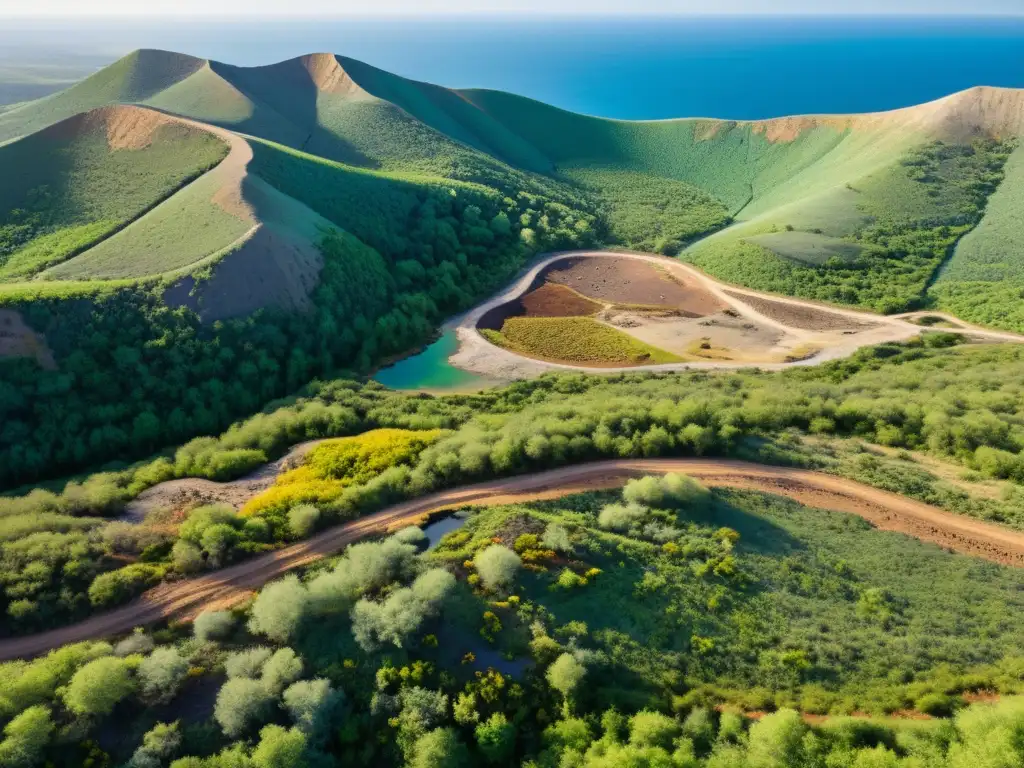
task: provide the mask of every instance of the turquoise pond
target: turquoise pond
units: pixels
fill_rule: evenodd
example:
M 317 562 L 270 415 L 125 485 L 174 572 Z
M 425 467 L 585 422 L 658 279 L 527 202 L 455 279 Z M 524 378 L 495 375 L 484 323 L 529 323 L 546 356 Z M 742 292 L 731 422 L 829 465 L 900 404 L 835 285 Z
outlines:
M 475 391 L 496 384 L 493 380 L 462 370 L 450 364 L 448 358 L 458 350 L 458 342 L 454 331 L 447 331 L 436 341 L 417 354 L 404 359 L 393 365 L 378 371 L 374 378 L 378 382 L 392 389 L 401 390 L 425 390 L 441 392 Z

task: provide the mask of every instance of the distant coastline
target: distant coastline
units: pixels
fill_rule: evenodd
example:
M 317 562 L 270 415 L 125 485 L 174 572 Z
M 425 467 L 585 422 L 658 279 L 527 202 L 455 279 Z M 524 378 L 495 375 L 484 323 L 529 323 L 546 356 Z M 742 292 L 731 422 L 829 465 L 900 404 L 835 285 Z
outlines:
M 320 49 L 349 56 L 405 76 L 449 86 L 507 90 L 578 112 L 614 118 L 643 119 L 709 115 L 734 119 L 754 119 L 803 113 L 877 111 L 920 103 L 976 85 L 1024 87 L 1024 17 L 711 17 L 569 18 L 554 17 L 285 20 L 207 20 L 198 25 L 175 20 L 7 20 L 0 29 L 0 80 L 6 68 L 28 59 L 59 63 L 63 57 L 101 56 L 111 61 L 138 47 L 156 47 L 243 65 L 267 64 Z

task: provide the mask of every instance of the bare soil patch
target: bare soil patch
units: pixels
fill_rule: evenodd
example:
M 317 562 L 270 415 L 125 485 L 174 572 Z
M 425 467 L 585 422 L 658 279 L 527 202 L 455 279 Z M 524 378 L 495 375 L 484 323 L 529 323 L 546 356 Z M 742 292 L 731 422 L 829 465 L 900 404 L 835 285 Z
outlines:
M 635 259 L 612 256 L 575 257 L 555 262 L 546 274 L 547 282 L 568 286 L 584 296 L 607 303 L 676 309 L 693 317 L 705 316 L 726 308 L 713 294 L 695 281 L 689 281 L 653 263 Z
M 726 294 L 748 305 L 766 317 L 794 328 L 816 331 L 855 330 L 877 327 L 876 323 L 862 322 L 848 316 L 808 306 L 773 300 L 725 289 Z
M 5 309 L 0 309 L 0 358 L 32 357 L 45 369 L 54 371 L 57 367 L 52 352 L 49 348 L 44 337 L 37 333 L 28 326 L 19 312 L 15 310 Z
M 239 510 L 246 502 L 273 485 L 278 475 L 301 464 L 307 453 L 323 441 L 314 440 L 295 445 L 282 457 L 261 467 L 245 477 L 229 482 L 217 482 L 200 478 L 188 478 L 166 481 L 146 490 L 127 505 L 122 519 L 139 523 L 153 513 L 160 512 L 172 518 L 199 506 L 216 503 L 226 503 Z
M 592 300 L 561 284 L 553 283 L 546 283 L 523 296 L 520 300 L 523 315 L 530 317 L 559 317 L 590 316 L 605 308 L 603 304 Z

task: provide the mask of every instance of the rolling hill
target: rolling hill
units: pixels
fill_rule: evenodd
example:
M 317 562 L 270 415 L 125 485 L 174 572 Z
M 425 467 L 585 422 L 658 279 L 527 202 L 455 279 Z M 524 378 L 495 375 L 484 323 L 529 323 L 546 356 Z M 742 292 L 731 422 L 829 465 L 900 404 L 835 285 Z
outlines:
M 520 96 L 483 90 L 453 90 L 400 77 L 339 55 L 314 54 L 267 66 L 245 68 L 163 51 L 141 50 L 55 95 L 0 111 L 0 163 L 17 171 L 0 179 L 0 306 L 34 335 L 32 343 L 9 344 L 0 368 L 0 485 L 206 433 L 340 365 L 364 370 L 427 339 L 440 320 L 491 291 L 538 251 L 608 244 L 678 255 L 721 279 L 755 288 L 888 312 L 931 307 L 951 310 L 968 320 L 1024 331 L 1024 255 L 1018 251 L 1024 161 L 1016 142 L 1024 128 L 1024 91 L 977 88 L 924 105 L 878 115 L 792 117 L 746 123 L 701 118 L 632 123 L 573 114 Z

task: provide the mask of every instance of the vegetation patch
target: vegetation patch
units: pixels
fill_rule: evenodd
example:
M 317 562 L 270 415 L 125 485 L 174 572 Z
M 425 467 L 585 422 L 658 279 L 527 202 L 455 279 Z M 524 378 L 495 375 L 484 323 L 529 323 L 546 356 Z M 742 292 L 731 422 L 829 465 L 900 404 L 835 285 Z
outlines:
M 590 318 L 576 317 L 568 318 L 514 317 L 506 320 L 500 332 L 483 329 L 481 333 L 493 343 L 519 353 L 556 361 L 595 365 L 640 365 L 679 362 L 681 358 L 641 342 L 625 333 Z
M 304 503 L 322 504 L 334 500 L 349 486 L 368 482 L 385 470 L 397 466 L 412 464 L 424 448 L 439 439 L 443 433 L 439 430 L 413 431 L 394 429 L 378 429 L 354 436 L 321 443 L 306 455 L 302 466 L 283 473 L 276 479 L 275 486 L 248 502 L 240 512 L 243 517 L 258 515 L 269 517 L 281 517 L 292 508 Z
M 781 209 L 685 252 L 682 257 L 717 277 L 757 289 L 843 304 L 857 305 L 885 313 L 907 311 L 920 307 L 937 270 L 951 254 L 958 241 L 981 220 L 987 199 L 1003 180 L 1002 169 L 1013 148 L 1011 143 L 981 139 L 970 145 L 933 142 L 904 155 L 899 163 L 849 185 L 864 223 L 841 239 L 860 252 L 852 259 L 852 250 L 814 265 L 781 256 L 763 243 L 789 242 L 799 236 L 781 216 L 798 215 L 798 209 Z
M 224 142 L 209 133 L 168 120 L 153 128 L 145 144 L 131 148 L 117 148 L 109 143 L 108 127 L 118 110 L 113 108 L 94 117 L 82 116 L 0 148 L 0 163 L 9 171 L 0 182 L 0 280 L 25 279 L 47 267 L 58 264 L 97 243 L 218 163 L 228 153 Z

